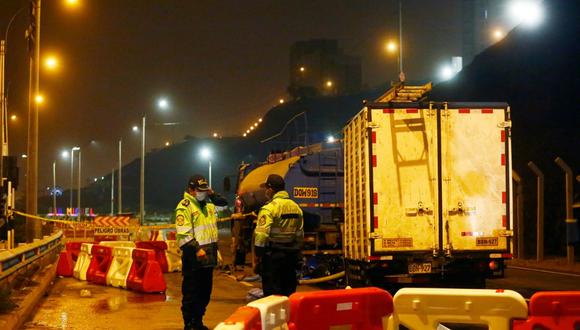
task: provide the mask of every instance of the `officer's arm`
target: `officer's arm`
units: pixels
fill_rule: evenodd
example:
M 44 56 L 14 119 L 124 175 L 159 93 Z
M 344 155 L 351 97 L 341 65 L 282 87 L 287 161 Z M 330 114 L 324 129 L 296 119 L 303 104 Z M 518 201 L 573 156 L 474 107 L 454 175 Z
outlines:
M 194 233 L 191 219 L 191 215 L 187 208 L 181 204 L 176 208 L 175 213 L 176 238 L 181 249 L 186 246 L 193 246 L 196 250 L 200 246 L 197 242 L 194 237 Z
M 258 215 L 257 225 L 255 231 L 255 251 L 256 257 L 261 258 L 265 251 L 265 247 L 270 235 L 270 231 L 273 221 L 272 216 L 269 210 L 265 209 L 261 209 Z
M 209 195 L 208 196 L 210 200 L 214 205 L 222 207 L 228 205 L 228 200 L 217 193 L 213 192 Z

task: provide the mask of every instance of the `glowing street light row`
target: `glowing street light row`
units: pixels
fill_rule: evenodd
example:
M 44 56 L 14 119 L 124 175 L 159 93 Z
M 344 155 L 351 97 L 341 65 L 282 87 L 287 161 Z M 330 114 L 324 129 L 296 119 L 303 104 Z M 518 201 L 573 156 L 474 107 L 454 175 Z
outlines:
M 252 125 L 243 133 L 243 137 L 245 137 L 250 134 L 250 132 L 257 128 L 259 124 L 260 123 L 262 122 L 262 118 L 259 118 L 257 122 L 256 122 Z

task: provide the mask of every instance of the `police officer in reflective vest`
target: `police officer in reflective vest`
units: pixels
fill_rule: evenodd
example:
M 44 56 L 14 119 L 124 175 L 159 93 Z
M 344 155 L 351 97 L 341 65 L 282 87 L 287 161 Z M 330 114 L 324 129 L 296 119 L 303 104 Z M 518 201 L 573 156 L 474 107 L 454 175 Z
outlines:
M 261 274 L 264 296 L 278 294 L 288 296 L 296 291 L 297 282 L 296 275 L 296 270 L 300 261 L 303 241 L 303 213 L 299 206 L 289 198 L 288 194 L 285 190 L 285 182 L 281 176 L 273 174 L 268 176 L 267 181 L 261 186 L 266 188 L 266 196 L 271 200 L 260 209 L 257 220 L 257 226 L 255 230 L 255 244 L 256 272 Z
M 218 231 L 215 205 L 226 206 L 228 201 L 213 193 L 204 177 L 200 175 L 193 175 L 188 182 L 187 190 L 175 210 L 176 230 L 176 237 L 182 253 L 182 313 L 186 329 L 209 329 L 203 325 L 202 319 L 211 297 L 213 270 L 217 264 L 218 238 Z

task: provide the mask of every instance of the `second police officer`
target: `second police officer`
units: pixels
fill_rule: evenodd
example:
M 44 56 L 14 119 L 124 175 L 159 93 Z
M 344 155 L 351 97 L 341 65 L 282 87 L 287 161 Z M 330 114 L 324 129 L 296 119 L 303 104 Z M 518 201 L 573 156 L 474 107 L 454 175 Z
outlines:
M 261 186 L 266 188 L 265 194 L 271 200 L 259 210 L 255 232 L 255 254 L 256 272 L 262 276 L 262 285 L 264 296 L 275 294 L 288 296 L 296 291 L 297 284 L 296 271 L 301 260 L 301 251 L 304 237 L 303 228 L 303 213 L 301 209 L 289 196 L 285 189 L 284 179 L 279 175 L 271 174 Z

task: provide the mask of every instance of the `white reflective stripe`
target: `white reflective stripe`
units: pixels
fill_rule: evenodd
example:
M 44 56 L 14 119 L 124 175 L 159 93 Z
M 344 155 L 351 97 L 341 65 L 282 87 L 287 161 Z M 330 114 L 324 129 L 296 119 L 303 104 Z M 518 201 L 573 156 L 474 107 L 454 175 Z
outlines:
M 208 229 L 215 229 L 217 232 L 217 225 L 213 223 L 211 224 L 210 224 L 199 226 L 194 226 L 193 228 L 195 232 L 202 232 Z
M 217 241 L 217 239 L 209 238 L 210 239 L 201 240 L 197 240 L 198 244 L 201 245 L 205 245 L 213 243 L 216 243 Z
M 256 240 L 254 245 L 257 247 L 264 247 L 265 245 L 265 240 Z
M 178 239 L 178 243 L 179 247 L 181 247 L 193 240 L 193 237 L 189 236 L 188 236 Z

